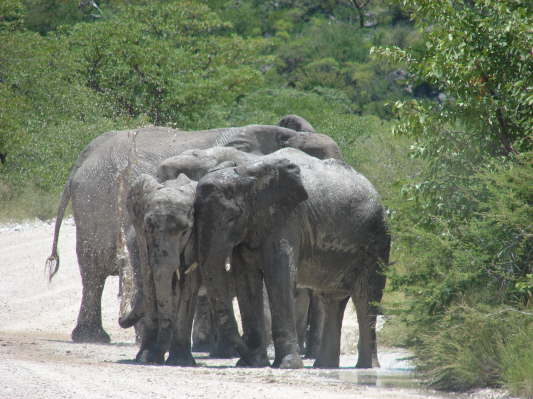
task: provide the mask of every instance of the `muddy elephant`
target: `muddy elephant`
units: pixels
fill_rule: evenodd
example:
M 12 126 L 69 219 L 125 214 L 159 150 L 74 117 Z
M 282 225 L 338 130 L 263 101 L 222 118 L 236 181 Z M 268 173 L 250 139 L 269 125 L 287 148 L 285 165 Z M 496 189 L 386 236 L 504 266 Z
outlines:
M 242 152 L 234 148 L 220 147 L 215 147 L 205 150 L 192 150 L 186 151 L 181 154 L 167 159 L 161 162 L 156 175 L 159 182 L 174 178 L 183 173 L 193 179 L 198 180 L 212 169 L 227 166 L 245 165 L 257 160 L 257 155 Z M 308 358 L 316 358 L 318 352 L 320 339 L 324 320 L 324 307 L 321 300 L 308 288 L 296 289 L 297 322 L 298 338 L 301 353 Z M 226 354 L 233 354 L 222 334 L 217 333 L 214 327 L 209 331 L 214 334 L 216 338 L 209 336 L 209 332 L 204 332 L 204 340 L 208 342 L 216 342 L 217 338 L 223 341 L 223 345 L 214 345 L 210 351 L 214 357 L 233 357 Z M 199 305 L 205 305 L 201 309 L 200 319 L 210 324 L 209 326 L 195 326 L 200 329 L 206 329 L 215 326 L 216 320 L 213 314 L 205 315 L 206 310 L 210 313 L 205 307 L 206 297 L 201 297 Z M 284 122 L 290 121 L 303 123 L 296 116 L 292 115 L 284 118 Z M 265 304 L 265 314 L 270 314 L 268 304 Z M 272 335 L 267 327 L 267 336 Z M 207 349 L 205 344 L 202 349 Z M 313 128 L 307 125 L 308 129 Z M 316 139 L 317 144 L 321 143 Z
M 101 311 L 101 297 L 107 276 L 131 271 L 125 247 L 125 234 L 131 226 L 126 210 L 125 199 L 132 182 L 142 173 L 155 175 L 158 165 L 162 160 L 192 148 L 207 148 L 215 146 L 230 146 L 250 153 L 265 154 L 286 146 L 299 148 L 313 155 L 318 154 L 335 157 L 339 157 L 339 150 L 335 142 L 325 135 L 299 132 L 279 126 L 261 125 L 251 125 L 243 127 L 195 131 L 184 131 L 160 127 L 149 127 L 132 130 L 108 132 L 94 139 L 80 154 L 64 187 L 57 213 L 51 255 L 46 262 L 50 280 L 58 270 L 59 262 L 57 247 L 60 227 L 66 207 L 70 200 L 76 227 L 76 248 L 83 288 L 81 304 L 76 326 L 72 332 L 72 340 L 78 342 L 110 342 L 110 337 L 102 328 Z M 123 295 L 122 312 L 126 306 Z
M 262 276 L 268 290 L 272 315 L 272 332 L 275 350 L 274 367 L 298 368 L 303 366 L 299 353 L 294 302 L 295 286 L 312 289 L 319 294 L 325 306 L 324 330 L 315 367 L 330 368 L 339 366 L 341 326 L 344 310 L 350 296 L 355 303 L 359 327 L 358 360 L 356 366 L 360 368 L 379 366 L 377 355 L 375 325 L 377 313 L 376 303 L 380 302 L 385 282 L 381 267 L 388 264 L 390 241 L 378 193 L 367 179 L 344 162 L 331 159 L 323 161 L 293 149 L 284 149 L 263 157 L 250 165 L 217 170 L 205 175 L 198 183 L 195 204 L 195 234 L 200 272 L 218 316 L 223 322 L 222 329 L 240 353 L 239 365 L 260 366 L 265 365 L 264 323 L 257 310 L 262 308 Z M 237 291 L 242 318 L 248 320 L 248 340 L 241 339 L 231 318 L 227 317 L 229 305 L 221 290 L 227 277 L 220 265 L 231 258 L 232 270 L 243 283 Z
M 192 319 L 199 283 L 197 273 L 188 268 L 196 262 L 191 233 L 193 223 L 194 181 L 208 173 L 210 169 L 223 167 L 228 164 L 243 165 L 256 161 L 258 156 L 227 147 L 215 147 L 205 150 L 189 150 L 163 161 L 159 166 L 156 175 L 160 181 L 149 175 L 144 174 L 140 176 L 129 191 L 126 202 L 129 215 L 134 227 L 128 237 L 136 294 L 133 309 L 124 317 L 120 317 L 119 324 L 125 329 L 142 320 L 142 343 L 136 361 L 162 364 L 165 353 L 169 352 L 167 363 L 191 366 L 195 364 L 190 352 L 190 338 Z M 227 278 L 224 290 L 229 301 L 233 296 L 237 282 Z M 229 344 L 223 342 L 216 348 L 225 358 L 227 353 L 235 354 Z M 307 322 L 308 306 L 301 310 Z M 243 329 L 247 332 L 247 320 L 243 320 Z M 218 324 L 217 318 L 209 317 L 213 321 Z
M 135 324 L 142 318 L 142 339 L 136 360 L 140 362 L 155 363 L 165 363 L 165 353 L 169 353 L 166 363 L 175 365 L 188 366 L 196 365 L 191 353 L 191 331 L 198 290 L 200 286 L 200 277 L 196 267 L 192 235 L 194 219 L 193 208 L 197 183 L 183 174 L 174 179 L 160 183 L 152 176 L 144 174 L 138 178 L 129 191 L 127 199 L 127 209 L 134 228 L 130 235 L 135 241 L 136 247 L 132 254 L 132 262 L 136 276 L 137 289 L 136 302 L 131 312 L 119 320 L 120 325 L 126 328 Z

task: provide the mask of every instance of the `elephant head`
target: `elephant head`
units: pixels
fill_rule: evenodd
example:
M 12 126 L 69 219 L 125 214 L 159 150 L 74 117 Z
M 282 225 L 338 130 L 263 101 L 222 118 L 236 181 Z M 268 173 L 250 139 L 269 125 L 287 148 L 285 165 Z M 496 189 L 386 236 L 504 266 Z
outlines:
M 342 155 L 338 146 L 335 141 L 325 134 L 298 131 L 278 126 L 250 125 L 242 129 L 237 133 L 232 135 L 230 139 L 220 142 L 219 145 L 235 148 L 244 152 L 260 155 L 269 154 L 283 148 L 289 147 L 294 148 L 321 159 L 334 158 L 341 159 Z
M 249 165 L 232 168 L 219 169 L 207 174 L 198 182 L 195 206 L 195 238 L 200 270 L 219 319 L 224 333 L 229 337 L 235 336 L 236 332 L 227 317 L 231 304 L 226 301 L 223 287 L 227 284 L 223 265 L 227 264 L 234 248 L 243 243 L 252 248 L 261 245 L 264 236 L 283 221 L 298 204 L 307 199 L 307 194 L 301 179 L 299 167 L 285 159 L 277 159 L 266 161 L 257 161 Z
M 165 181 L 170 179 L 174 179 L 181 174 L 184 174 L 191 179 L 197 181 L 211 169 L 236 166 L 250 162 L 258 157 L 244 152 L 232 147 L 213 147 L 206 149 L 200 149 L 188 150 L 178 155 L 166 159 L 160 163 L 157 172 L 157 179 L 160 181 Z
M 142 296 L 130 314 L 120 321 L 121 326 L 126 327 L 136 322 L 141 316 L 145 316 L 145 324 L 155 331 L 151 335 L 157 337 L 156 342 L 143 342 L 138 356 L 139 360 L 160 363 L 169 347 L 180 297 L 180 280 L 194 267 L 193 258 L 193 243 L 192 236 L 196 183 L 183 174 L 174 179 L 160 183 L 151 176 L 143 174 L 137 180 L 128 193 L 127 205 L 129 214 L 134 226 L 139 253 Z
M 311 132 L 315 132 L 314 127 L 305 119 L 299 116 L 294 114 L 290 114 L 283 117 L 278 124 L 278 126 L 285 127 L 297 131 Z

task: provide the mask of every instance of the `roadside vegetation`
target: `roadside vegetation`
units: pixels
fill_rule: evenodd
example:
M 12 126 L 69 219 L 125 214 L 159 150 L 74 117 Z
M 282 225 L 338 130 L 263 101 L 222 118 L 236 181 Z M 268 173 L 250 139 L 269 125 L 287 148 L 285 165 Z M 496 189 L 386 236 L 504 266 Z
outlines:
M 257 123 L 274 124 L 290 112 L 307 118 L 317 130 L 331 135 L 339 144 L 347 161 L 374 182 L 388 207 L 394 248 L 384 311 L 392 320 L 383 334 L 388 343 L 410 347 L 430 385 L 447 391 L 501 385 L 517 396 L 533 397 L 533 193 L 532 150 L 533 103 L 532 4 L 522 0 L 459 0 L 440 2 L 387 0 L 275 1 L 244 0 L 116 1 L 3 0 L 0 7 L 0 221 L 32 217 L 53 218 L 60 191 L 79 152 L 93 138 L 106 131 L 155 124 L 194 130 Z

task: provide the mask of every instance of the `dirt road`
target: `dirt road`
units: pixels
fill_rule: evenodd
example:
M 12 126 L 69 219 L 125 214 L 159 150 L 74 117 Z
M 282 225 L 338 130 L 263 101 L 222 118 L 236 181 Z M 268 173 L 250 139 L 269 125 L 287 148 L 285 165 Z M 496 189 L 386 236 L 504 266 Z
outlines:
M 118 279 L 109 278 L 104 293 L 103 306 L 104 328 L 112 335 L 112 345 L 75 344 L 70 341 L 70 332 L 74 326 L 80 301 L 81 285 L 75 255 L 75 228 L 71 220 L 62 226 L 60 241 L 61 269 L 49 286 L 44 275 L 44 262 L 50 253 L 53 225 L 39 222 L 0 226 L 0 399 L 39 398 L 49 399 L 66 398 L 88 399 L 109 398 L 240 398 L 304 398 L 308 399 L 351 398 L 386 398 L 405 399 L 470 397 L 480 398 L 504 398 L 503 393 L 479 392 L 471 396 L 443 395 L 414 388 L 397 388 L 413 384 L 407 362 L 401 359 L 407 353 L 381 349 L 382 370 L 360 371 L 351 368 L 355 363 L 355 355 L 350 353 L 354 347 L 353 314 L 348 317 L 343 338 L 342 370 L 317 370 L 306 368 L 301 370 L 241 369 L 233 367 L 235 360 L 213 360 L 197 354 L 198 368 L 138 365 L 131 362 L 137 350 L 131 330 L 122 330 L 117 325 L 118 303 Z

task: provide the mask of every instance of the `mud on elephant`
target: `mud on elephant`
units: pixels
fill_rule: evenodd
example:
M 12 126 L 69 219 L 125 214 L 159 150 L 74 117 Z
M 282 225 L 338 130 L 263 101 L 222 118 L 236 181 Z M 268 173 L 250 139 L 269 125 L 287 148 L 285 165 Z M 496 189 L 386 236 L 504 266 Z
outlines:
M 126 194 L 137 177 L 143 173 L 155 175 L 159 163 L 167 158 L 193 148 L 209 148 L 215 146 L 228 146 L 256 154 L 266 154 L 284 147 L 296 147 L 313 154 L 319 153 L 329 157 L 340 157 L 340 152 L 335 142 L 325 135 L 300 132 L 279 126 L 261 125 L 251 125 L 246 127 L 193 131 L 187 131 L 158 127 L 149 127 L 132 130 L 108 132 L 94 139 L 80 154 L 64 187 L 57 214 L 51 255 L 46 262 L 50 278 L 58 271 L 59 257 L 57 249 L 60 228 L 66 207 L 71 200 L 76 229 L 76 248 L 83 288 L 81 304 L 76 327 L 72 332 L 72 340 L 79 342 L 110 342 L 110 337 L 102 328 L 101 309 L 101 299 L 106 277 L 131 272 L 125 250 L 125 236 L 131 225 L 126 209 Z M 129 304 L 128 295 L 123 295 L 121 314 Z M 123 293 L 129 285 L 121 284 Z M 121 278 L 122 283 L 128 280 Z
M 142 319 L 144 329 L 141 347 L 136 359 L 141 362 L 163 363 L 165 353 L 169 351 L 168 364 L 194 365 L 190 350 L 190 335 L 193 310 L 199 283 L 197 273 L 183 268 L 195 264 L 196 260 L 191 233 L 193 221 L 194 182 L 189 177 L 197 179 L 208 173 L 210 168 L 220 168 L 230 163 L 234 165 L 246 165 L 259 159 L 256 155 L 244 153 L 233 148 L 216 147 L 205 150 L 190 150 L 162 162 L 158 168 L 157 177 L 178 177 L 159 182 L 149 175 L 142 175 L 128 192 L 127 207 L 134 227 L 129 241 L 137 293 L 135 305 L 130 313 L 119 321 L 122 327 L 128 328 Z M 225 279 L 223 290 L 226 301 L 231 302 L 235 287 L 241 284 L 240 273 L 232 273 L 234 279 Z M 248 341 L 248 320 L 245 312 L 242 325 Z M 301 319 L 307 322 L 308 302 L 301 311 Z M 302 296 L 308 299 L 310 290 L 301 289 L 307 294 Z M 266 357 L 262 359 L 262 365 L 268 365 Z M 169 342 L 173 342 L 169 350 Z
M 381 267 L 388 264 L 390 240 L 378 194 L 370 182 L 344 162 L 336 160 L 322 161 L 296 150 L 284 149 L 263 157 L 250 165 L 218 170 L 204 176 L 198 183 L 195 205 L 196 241 L 199 257 L 199 266 L 209 294 L 216 305 L 215 309 L 221 320 L 226 320 L 222 330 L 237 347 L 241 355 L 240 365 L 263 365 L 265 356 L 264 324 L 256 309 L 262 309 L 261 280 L 263 276 L 268 290 L 272 315 L 272 331 L 275 349 L 274 367 L 302 368 L 297 339 L 294 292 L 296 286 L 314 289 L 325 303 L 325 326 L 315 367 L 339 367 L 340 336 L 343 313 L 350 296 L 356 305 L 359 327 L 359 352 L 357 367 L 364 368 L 378 366 L 375 327 L 377 312 L 375 304 L 380 302 L 385 282 Z M 220 288 L 225 276 L 220 266 L 229 256 L 235 273 L 243 283 L 237 291 L 243 320 L 248 319 L 247 341 L 241 340 L 231 319 L 223 317 L 230 308 Z
M 200 284 L 200 277 L 196 267 L 192 237 L 193 221 L 193 207 L 195 195 L 196 183 L 183 174 L 174 179 L 159 183 L 151 175 L 142 174 L 129 191 L 127 205 L 134 228 L 131 239 L 135 239 L 132 260 L 136 274 L 136 281 L 140 284 L 133 309 L 129 314 L 119 320 L 120 325 L 125 328 L 134 325 L 142 318 L 142 340 L 140 349 L 136 357 L 137 362 L 163 363 L 168 352 L 167 364 L 187 366 L 196 365 L 191 353 L 191 328 L 197 294 Z

